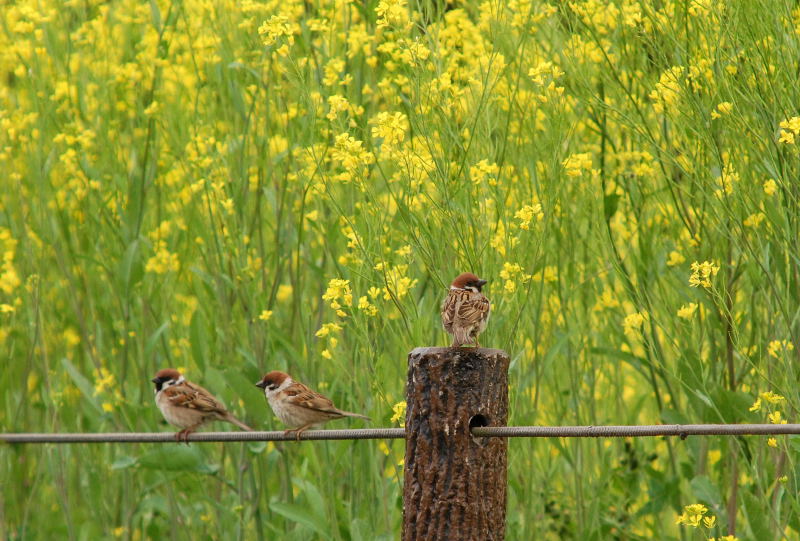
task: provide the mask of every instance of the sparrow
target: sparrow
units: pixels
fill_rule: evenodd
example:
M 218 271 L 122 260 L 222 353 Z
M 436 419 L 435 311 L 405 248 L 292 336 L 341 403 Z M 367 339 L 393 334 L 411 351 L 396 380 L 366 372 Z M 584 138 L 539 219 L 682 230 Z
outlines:
M 176 433 L 176 441 L 183 439 L 188 445 L 188 435 L 207 422 L 215 420 L 221 420 L 229 422 L 247 431 L 254 430 L 240 421 L 227 411 L 224 405 L 205 389 L 188 381 L 176 369 L 166 368 L 158 371 L 152 381 L 155 385 L 155 397 L 156 403 L 167 422 L 182 429 Z
M 370 421 L 369 417 L 360 414 L 344 411 L 336 408 L 330 399 L 310 389 L 305 385 L 292 379 L 288 374 L 278 371 L 268 372 L 255 386 L 263 389 L 268 402 L 274 413 L 282 423 L 290 427 L 283 434 L 294 433 L 298 442 L 301 434 L 310 427 L 318 428 L 328 421 L 345 417 L 361 418 Z
M 451 347 L 460 347 L 466 344 L 473 344 L 479 348 L 478 336 L 486 327 L 490 314 L 490 301 L 482 294 L 481 288 L 488 282 L 471 273 L 463 273 L 455 278 L 442 305 L 441 312 L 442 323 L 446 332 L 453 336 L 453 342 Z

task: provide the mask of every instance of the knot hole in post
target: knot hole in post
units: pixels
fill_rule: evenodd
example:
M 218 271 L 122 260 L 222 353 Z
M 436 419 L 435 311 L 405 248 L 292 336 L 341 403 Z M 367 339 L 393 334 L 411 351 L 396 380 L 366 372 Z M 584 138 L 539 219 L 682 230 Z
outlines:
M 469 418 L 469 429 L 471 434 L 472 429 L 476 427 L 485 427 L 490 426 L 490 421 L 487 417 L 482 414 L 476 414 Z M 473 442 L 480 445 L 486 445 L 490 438 L 472 436 Z

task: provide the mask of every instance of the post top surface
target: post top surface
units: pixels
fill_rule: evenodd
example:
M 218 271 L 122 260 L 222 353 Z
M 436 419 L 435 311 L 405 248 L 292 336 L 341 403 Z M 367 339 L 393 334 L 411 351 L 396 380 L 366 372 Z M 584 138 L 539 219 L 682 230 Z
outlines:
M 486 357 L 499 356 L 509 357 L 508 353 L 500 349 L 491 348 L 459 347 L 446 347 L 430 346 L 428 347 L 418 347 L 412 350 L 408 355 L 435 355 L 458 354 L 477 354 Z

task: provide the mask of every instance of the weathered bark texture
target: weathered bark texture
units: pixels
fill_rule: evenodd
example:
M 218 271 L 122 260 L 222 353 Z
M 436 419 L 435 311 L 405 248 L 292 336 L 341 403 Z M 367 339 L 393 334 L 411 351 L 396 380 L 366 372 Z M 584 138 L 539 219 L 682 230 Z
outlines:
M 435 348 L 416 348 L 409 355 L 407 392 L 406 441 L 402 541 L 434 541 L 438 540 L 485 541 L 504 539 L 507 473 L 507 440 L 503 438 L 473 438 L 470 433 L 470 419 L 474 426 L 505 426 L 507 422 L 509 356 L 501 350 L 478 348 Z

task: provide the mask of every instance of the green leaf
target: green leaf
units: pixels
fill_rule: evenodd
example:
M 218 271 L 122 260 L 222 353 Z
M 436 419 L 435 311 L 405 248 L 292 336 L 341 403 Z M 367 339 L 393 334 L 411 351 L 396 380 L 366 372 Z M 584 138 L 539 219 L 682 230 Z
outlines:
M 328 532 L 330 528 L 329 524 L 324 523 L 324 519 L 315 517 L 311 514 L 307 508 L 298 504 L 279 502 L 270 502 L 270 509 L 274 512 L 286 518 L 291 521 L 304 526 L 315 532 L 322 538 L 327 539 L 331 538 Z
M 123 287 L 126 290 L 140 281 L 143 275 L 143 268 L 139 256 L 139 249 L 140 241 L 137 239 L 130 243 L 124 255 L 120 265 L 119 275 L 121 279 Z
M 198 446 L 188 446 L 176 443 L 175 445 L 163 444 L 139 457 L 138 462 L 140 466 L 149 469 L 167 471 L 187 471 L 206 474 L 212 474 L 219 470 L 219 466 L 215 464 L 208 464 L 205 457 L 200 450 Z
M 685 415 L 678 411 L 673 409 L 665 408 L 661 414 L 661 419 L 663 423 L 668 424 L 690 424 L 690 422 Z
M 768 506 L 769 499 L 758 499 L 748 492 L 744 492 L 742 495 L 745 513 L 752 533 L 751 539 L 773 539 L 777 538 L 773 529 L 769 527 L 769 522 L 767 518 L 770 514 L 769 504 Z
M 169 328 L 171 322 L 167 321 L 149 336 L 146 342 L 145 349 L 145 356 L 149 358 L 152 357 L 153 352 L 157 346 L 160 338 L 163 333 Z
M 192 355 L 195 362 L 202 371 L 205 371 L 208 357 L 207 350 L 207 335 L 203 326 L 203 317 L 198 309 L 196 310 L 192 317 L 189 330 Z
M 87 403 L 91 405 L 98 413 L 103 414 L 102 408 L 98 404 L 94 395 L 94 390 L 93 386 L 67 358 L 62 358 L 62 365 L 76 386 L 81 392 L 87 400 Z
M 714 485 L 708 477 L 704 475 L 695 477 L 689 482 L 693 492 L 697 499 L 708 504 L 711 507 L 720 507 L 722 504 L 722 498 L 718 487 Z
M 250 426 L 256 430 L 264 429 L 262 428 L 271 416 L 271 410 L 267 407 L 265 397 L 263 391 L 255 385 L 257 378 L 248 379 L 240 369 L 236 367 L 229 367 L 224 370 L 222 378 L 233 391 L 232 396 L 236 401 L 241 400 L 244 404 L 247 417 L 254 424 Z M 238 404 L 229 404 L 234 410 L 238 409 Z
M 262 454 L 267 447 L 267 442 L 263 441 L 250 441 L 246 443 L 247 450 L 254 454 Z M 252 427 L 257 430 L 260 428 Z
M 295 478 L 294 483 L 300 487 L 314 514 L 318 517 L 326 516 L 324 500 L 318 488 L 309 481 Z
M 118 470 L 125 469 L 129 468 L 138 464 L 138 459 L 134 457 L 128 456 L 123 456 L 116 459 L 110 466 L 112 470 Z
M 156 1 L 150 0 L 150 7 L 153 25 L 156 30 L 160 31 L 162 26 L 161 15 L 160 10 Z
M 717 408 L 719 415 L 719 421 L 725 423 L 736 423 L 741 422 L 746 417 L 752 416 L 749 410 L 753 402 L 752 396 L 746 393 L 739 391 L 732 391 L 724 389 L 719 389 L 714 395 L 714 402 Z
M 609 221 L 617 211 L 620 196 L 616 193 L 612 193 L 604 196 L 604 216 L 606 221 Z

